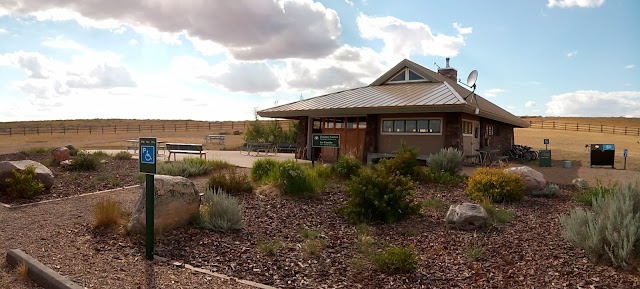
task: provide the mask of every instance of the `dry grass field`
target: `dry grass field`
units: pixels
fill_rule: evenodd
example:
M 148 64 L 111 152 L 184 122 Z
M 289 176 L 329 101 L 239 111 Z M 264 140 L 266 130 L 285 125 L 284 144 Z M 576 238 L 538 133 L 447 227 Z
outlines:
M 0 135 L 0 153 L 9 153 L 36 147 L 50 147 L 71 144 L 84 149 L 111 149 L 126 148 L 126 139 L 133 139 L 141 137 L 154 136 L 165 142 L 204 143 L 204 136 L 208 134 L 218 134 L 222 129 L 228 131 L 231 122 L 219 122 L 211 123 L 211 130 L 208 122 L 188 121 L 140 120 L 99 120 L 81 120 L 38 122 L 0 123 L 0 127 L 30 127 L 37 126 L 42 127 L 66 125 L 71 126 L 99 126 L 128 125 L 132 128 L 148 125 L 157 125 L 166 124 L 167 130 L 174 125 L 200 126 L 200 130 L 153 132 L 140 132 L 96 133 L 90 134 L 81 132 L 79 133 L 55 134 Z M 586 144 L 597 143 L 612 143 L 616 145 L 616 168 L 623 168 L 622 148 L 627 148 L 629 152 L 626 169 L 640 171 L 640 137 L 598 133 L 545 129 L 526 128 L 515 130 L 515 139 L 516 143 L 530 146 L 536 149 L 544 148 L 543 139 L 549 137 L 553 160 L 572 160 L 574 166 L 588 166 L 589 152 L 585 147 Z M 549 121 L 577 123 L 585 123 L 621 126 L 640 127 L 640 119 L 622 118 L 555 118 L 526 118 L 537 121 Z M 240 146 L 243 142 L 243 135 L 227 135 L 225 142 L 227 150 Z M 244 122 L 234 122 L 234 128 L 244 132 Z M 205 144 L 206 148 L 211 150 L 220 149 L 218 144 Z

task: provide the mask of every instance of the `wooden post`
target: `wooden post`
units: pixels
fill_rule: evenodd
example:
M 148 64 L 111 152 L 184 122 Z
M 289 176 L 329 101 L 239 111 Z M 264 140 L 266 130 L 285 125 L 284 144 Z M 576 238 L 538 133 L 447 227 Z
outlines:
M 101 131 L 103 135 L 104 133 L 104 125 L 101 125 Z
M 141 125 L 139 123 L 139 134 L 141 131 Z
M 79 127 L 80 126 L 76 125 L 76 133 L 79 134 Z
M 177 132 L 177 124 L 174 124 L 174 132 Z
M 603 126 L 602 124 L 600 125 L 601 127 L 600 131 L 602 134 L 603 130 Z
M 555 129 L 555 121 L 552 122 L 553 125 L 553 129 Z
M 627 135 L 627 128 L 625 125 L 625 129 L 624 134 Z
M 37 134 L 40 135 L 39 126 L 38 124 L 37 127 Z
M 92 126 L 89 126 L 89 133 L 92 134 Z
M 576 126 L 576 131 L 579 131 L 579 123 L 577 123 Z
M 588 130 L 590 133 L 590 124 L 588 124 Z
M 9 128 L 9 136 L 12 136 L 12 128 Z
M 52 136 L 53 133 L 53 129 L 51 124 L 50 126 L 50 133 Z
M 66 126 L 65 125 L 61 126 L 63 127 L 63 134 L 67 135 L 66 134 Z
M 164 133 L 165 129 L 165 124 L 162 124 L 162 130 Z
M 26 135 L 26 126 L 23 126 L 23 135 Z

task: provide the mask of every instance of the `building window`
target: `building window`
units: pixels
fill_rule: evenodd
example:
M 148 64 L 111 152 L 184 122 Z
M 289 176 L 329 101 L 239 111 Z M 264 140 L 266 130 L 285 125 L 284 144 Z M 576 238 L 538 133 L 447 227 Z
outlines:
M 441 119 L 393 119 L 391 120 L 383 120 L 382 125 L 382 132 L 385 133 L 414 134 L 441 134 Z
M 494 136 L 495 135 L 494 132 L 495 134 L 495 129 L 493 125 L 486 125 L 486 135 L 490 136 Z
M 462 131 L 463 135 L 472 135 L 473 133 L 473 123 L 469 121 L 462 121 Z
M 426 81 L 426 79 L 417 73 L 413 71 L 408 68 L 405 68 L 400 72 L 389 80 L 388 82 L 391 83 L 415 82 L 422 82 Z

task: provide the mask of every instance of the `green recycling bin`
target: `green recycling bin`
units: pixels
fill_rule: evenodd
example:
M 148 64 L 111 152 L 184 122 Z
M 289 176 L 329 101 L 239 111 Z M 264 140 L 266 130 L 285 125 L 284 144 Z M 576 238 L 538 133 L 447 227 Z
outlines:
M 539 156 L 539 167 L 549 167 L 552 165 L 551 156 L 551 150 L 540 150 L 539 153 L 538 158 Z

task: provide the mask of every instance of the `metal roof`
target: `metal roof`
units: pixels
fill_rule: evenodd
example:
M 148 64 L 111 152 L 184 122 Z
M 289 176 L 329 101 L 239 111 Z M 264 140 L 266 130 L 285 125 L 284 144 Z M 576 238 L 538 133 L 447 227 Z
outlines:
M 258 111 L 258 115 L 265 117 L 275 117 L 288 118 L 300 116 L 340 116 L 391 113 L 446 112 L 465 112 L 473 115 L 477 104 L 480 111 L 479 116 L 511 124 L 520 127 L 529 127 L 527 122 L 479 96 L 463 98 L 472 93 L 454 81 L 406 59 L 399 63 L 368 86 L 337 92 L 274 107 Z M 387 83 L 387 81 L 405 67 L 410 69 L 424 77 L 428 82 L 413 82 L 394 84 Z

